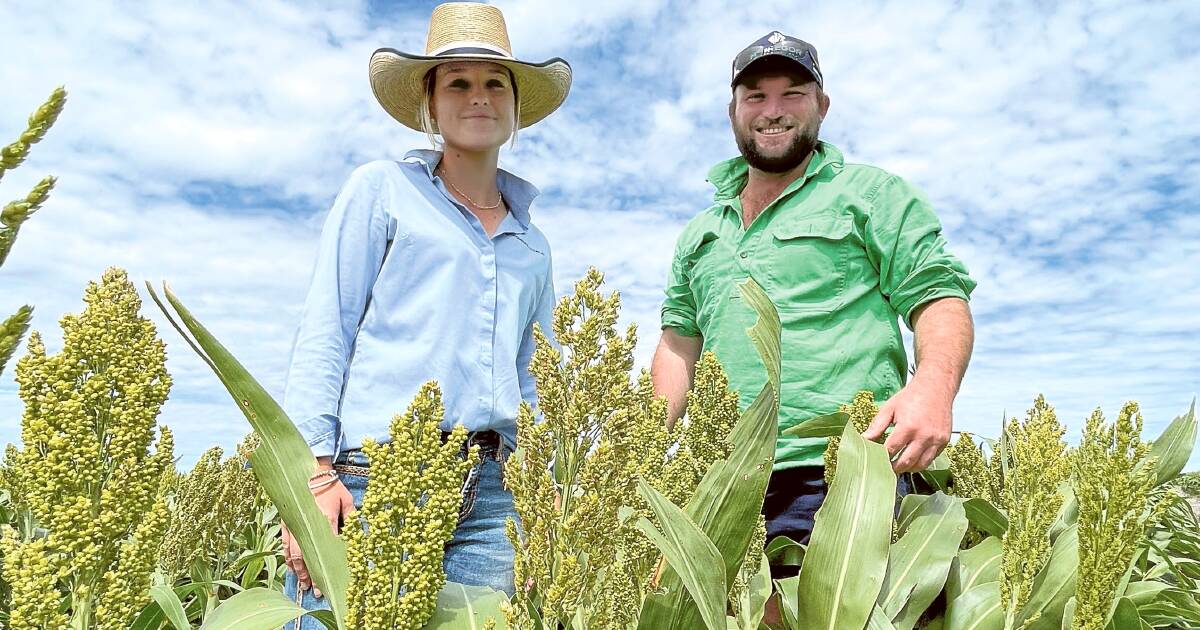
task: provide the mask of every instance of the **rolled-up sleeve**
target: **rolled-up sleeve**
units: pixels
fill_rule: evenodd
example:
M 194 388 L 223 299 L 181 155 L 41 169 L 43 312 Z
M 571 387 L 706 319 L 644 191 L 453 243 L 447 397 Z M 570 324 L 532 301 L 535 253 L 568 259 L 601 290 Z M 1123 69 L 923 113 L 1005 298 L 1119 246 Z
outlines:
M 315 268 L 294 341 L 284 396 L 284 408 L 317 457 L 336 455 L 340 433 L 339 418 L 342 391 L 358 328 L 367 307 L 373 285 L 387 249 L 388 219 L 380 204 L 380 185 L 382 178 L 377 166 L 369 164 L 356 170 L 338 195 L 322 230 Z
M 933 300 L 948 297 L 956 297 L 967 301 L 976 285 L 963 262 L 948 251 L 940 222 L 922 193 L 900 178 L 893 176 L 881 184 L 870 201 L 872 205 L 866 231 L 867 253 L 879 272 L 880 290 L 908 327 L 912 329 L 911 314 L 917 307 Z
M 682 335 L 692 337 L 700 335 L 697 319 L 697 312 L 694 295 L 691 289 L 689 272 L 684 264 L 681 248 L 677 244 L 668 276 L 664 300 L 661 310 L 661 328 L 670 328 Z M 682 235 L 679 242 L 683 242 Z

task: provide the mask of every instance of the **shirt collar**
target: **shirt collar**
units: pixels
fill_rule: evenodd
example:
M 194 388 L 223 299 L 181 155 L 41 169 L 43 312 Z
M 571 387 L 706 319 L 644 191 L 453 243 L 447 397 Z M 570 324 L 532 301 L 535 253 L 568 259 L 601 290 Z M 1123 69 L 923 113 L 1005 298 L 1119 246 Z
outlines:
M 503 169 L 497 169 L 497 185 L 500 192 L 507 204 L 511 214 L 525 231 L 530 226 L 530 214 L 529 209 L 533 201 L 540 193 L 535 185 Z M 405 154 L 404 161 L 420 164 L 432 181 L 434 172 L 442 157 L 442 152 L 428 149 L 416 149 Z
M 716 164 L 708 173 L 707 179 L 716 189 L 714 197 L 718 202 L 736 198 L 745 186 L 748 179 L 749 166 L 745 158 L 740 155 Z M 828 166 L 839 170 L 844 162 L 843 154 L 835 146 L 820 140 L 808 165 L 804 176 L 795 180 L 781 193 L 780 197 L 788 194 L 799 188 L 810 179 Z

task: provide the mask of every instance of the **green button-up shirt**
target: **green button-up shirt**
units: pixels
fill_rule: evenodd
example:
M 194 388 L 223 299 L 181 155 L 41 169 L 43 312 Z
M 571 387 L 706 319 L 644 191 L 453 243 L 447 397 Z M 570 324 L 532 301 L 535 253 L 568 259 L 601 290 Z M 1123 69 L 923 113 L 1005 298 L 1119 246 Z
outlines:
M 744 230 L 739 196 L 748 179 L 748 164 L 740 156 L 713 167 L 708 179 L 716 188 L 715 203 L 688 223 L 677 242 L 661 315 L 662 326 L 687 336 L 702 335 L 703 349 L 713 351 L 724 367 L 744 409 L 761 390 L 767 374 L 745 330 L 754 323 L 755 313 L 742 301 L 737 284 L 753 277 L 777 306 L 782 324 L 782 377 L 779 424 L 781 430 L 835 410 L 862 389 L 872 390 L 880 402 L 894 395 L 906 380 L 907 359 L 898 324 L 898 316 L 911 328 L 910 316 L 918 305 L 943 297 L 968 298 L 975 285 L 963 263 L 947 251 L 940 224 L 925 196 L 901 178 L 869 165 L 845 164 L 837 147 L 821 142 L 803 176 L 792 183 Z M 777 445 L 775 469 L 821 464 L 826 440 L 779 437 Z

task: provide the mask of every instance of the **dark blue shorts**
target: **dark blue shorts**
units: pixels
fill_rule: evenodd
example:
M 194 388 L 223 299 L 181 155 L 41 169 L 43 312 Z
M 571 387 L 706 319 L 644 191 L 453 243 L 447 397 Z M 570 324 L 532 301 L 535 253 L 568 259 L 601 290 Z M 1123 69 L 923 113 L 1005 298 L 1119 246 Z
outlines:
M 827 488 L 824 479 L 824 468 L 820 466 L 802 466 L 773 472 L 770 478 L 764 501 L 763 512 L 766 519 L 767 542 L 778 536 L 786 536 L 796 542 L 808 545 L 817 513 L 826 496 Z M 772 579 L 780 579 L 797 575 L 800 567 L 772 565 L 771 569 Z M 911 479 L 908 473 L 899 476 L 897 487 L 897 510 L 900 498 L 911 492 Z

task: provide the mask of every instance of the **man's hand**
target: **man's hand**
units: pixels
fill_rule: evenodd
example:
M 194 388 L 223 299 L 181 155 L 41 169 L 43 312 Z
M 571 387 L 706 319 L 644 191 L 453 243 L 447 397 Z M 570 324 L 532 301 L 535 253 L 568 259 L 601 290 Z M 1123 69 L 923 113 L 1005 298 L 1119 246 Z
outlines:
M 925 303 L 915 309 L 912 315 L 917 370 L 909 384 L 882 405 L 879 412 L 863 435 L 869 440 L 877 440 L 890 425 L 895 427 L 885 443 L 896 473 L 913 472 L 926 469 L 949 442 L 952 429 L 952 406 L 968 364 L 973 345 L 974 333 L 969 307 L 964 300 L 952 296 Z
M 926 469 L 949 442 L 952 428 L 952 406 L 953 396 L 946 396 L 945 387 L 928 387 L 922 381 L 915 380 L 882 405 L 879 412 L 863 435 L 871 441 L 878 440 L 889 426 L 896 426 L 884 443 L 891 460 L 895 473 L 916 472 Z
M 345 516 L 354 509 L 353 498 L 351 494 L 335 475 L 330 481 L 324 477 L 317 476 L 315 480 L 308 482 L 318 506 L 327 519 L 335 533 L 339 533 L 339 524 L 345 521 Z M 298 544 L 285 523 L 281 527 L 285 565 L 296 574 L 298 583 L 298 592 L 302 593 L 313 587 L 314 595 L 320 599 L 321 593 L 313 585 Z M 318 474 L 333 468 L 327 462 L 319 462 L 317 470 Z

